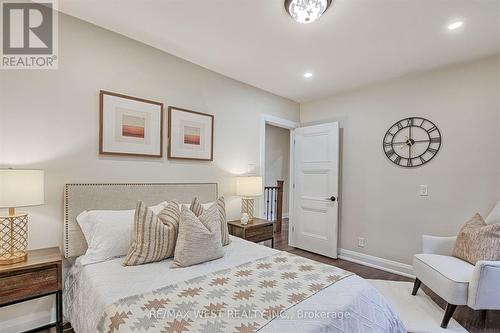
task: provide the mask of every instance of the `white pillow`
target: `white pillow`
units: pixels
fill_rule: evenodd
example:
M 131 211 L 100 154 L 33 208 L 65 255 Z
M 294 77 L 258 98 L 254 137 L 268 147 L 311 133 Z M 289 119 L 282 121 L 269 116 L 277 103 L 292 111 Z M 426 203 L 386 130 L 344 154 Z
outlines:
M 486 224 L 490 225 L 493 224 L 500 223 L 500 201 L 499 201 L 490 213 L 485 220 Z
M 81 257 L 81 264 L 84 265 L 105 261 L 117 257 L 126 255 L 130 246 L 135 210 L 96 210 L 94 211 L 85 211 L 78 215 L 77 221 L 81 228 L 88 245 L 85 255 Z M 161 210 L 167 206 L 167 202 L 163 202 L 151 208 L 155 214 L 158 214 Z
M 208 203 L 202 204 L 202 208 L 203 206 L 204 210 L 206 210 L 211 207 L 211 206 L 215 204 L 215 202 L 210 202 Z M 190 205 L 192 204 L 188 204 L 182 203 L 184 204 L 179 204 L 179 208 L 182 212 L 182 207 L 186 207 L 186 208 L 190 209 Z

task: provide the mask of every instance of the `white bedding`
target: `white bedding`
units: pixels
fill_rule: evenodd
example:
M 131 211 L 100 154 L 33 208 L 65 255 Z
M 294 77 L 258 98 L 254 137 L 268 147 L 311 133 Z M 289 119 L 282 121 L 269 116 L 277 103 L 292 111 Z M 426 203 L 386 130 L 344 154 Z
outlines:
M 76 333 L 95 333 L 97 324 L 106 307 L 121 298 L 149 291 L 218 270 L 231 267 L 280 252 L 270 248 L 245 241 L 239 238 L 231 237 L 232 243 L 225 248 L 226 252 L 223 258 L 191 267 L 176 269 L 170 268 L 171 259 L 165 261 L 138 266 L 122 266 L 123 257 L 104 262 L 83 266 L 78 258 L 68 272 L 65 283 L 64 298 L 65 318 L 70 321 Z M 264 333 L 280 332 L 406 332 L 404 326 L 397 315 L 374 287 L 358 276 L 350 276 L 324 289 L 313 296 L 287 310 L 282 318 L 276 318 L 258 332 Z M 305 314 L 317 317 L 312 319 L 285 319 L 284 317 L 296 317 Z

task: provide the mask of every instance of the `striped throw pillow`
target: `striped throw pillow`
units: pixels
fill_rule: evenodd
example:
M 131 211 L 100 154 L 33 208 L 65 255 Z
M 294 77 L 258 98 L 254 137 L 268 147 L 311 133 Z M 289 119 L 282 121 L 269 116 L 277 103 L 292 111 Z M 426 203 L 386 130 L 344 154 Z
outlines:
M 221 230 L 221 242 L 223 246 L 228 246 L 231 242 L 229 235 L 228 227 L 227 222 L 227 216 L 225 206 L 225 201 L 224 197 L 220 197 L 216 202 L 217 208 L 219 214 Z M 203 206 L 196 197 L 191 201 L 190 210 L 198 217 L 202 215 L 205 210 Z
M 196 217 L 198 217 L 202 215 L 204 211 L 204 209 L 202 205 L 199 201 L 197 197 L 195 197 L 192 201 L 190 205 L 190 210 L 194 213 Z
M 179 205 L 175 202 L 171 202 L 156 216 L 151 209 L 147 207 L 144 202 L 139 202 L 136 209 L 134 221 L 134 226 L 131 245 L 123 265 L 128 266 L 139 265 L 152 262 L 160 261 L 173 256 L 175 249 L 179 225 L 180 216 Z
M 217 201 L 217 206 L 220 219 L 221 229 L 221 241 L 223 246 L 228 246 L 231 242 L 229 235 L 227 220 L 227 216 L 225 206 L 225 201 L 224 197 L 220 197 Z

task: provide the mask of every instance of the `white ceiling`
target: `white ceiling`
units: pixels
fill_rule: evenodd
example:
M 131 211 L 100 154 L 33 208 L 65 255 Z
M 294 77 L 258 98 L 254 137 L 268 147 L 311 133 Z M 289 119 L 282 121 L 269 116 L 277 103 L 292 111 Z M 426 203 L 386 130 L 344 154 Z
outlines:
M 282 0 L 63 0 L 58 2 L 61 11 L 150 45 L 227 76 L 299 102 L 303 102 L 410 73 L 423 71 L 494 54 L 500 52 L 500 0 L 334 0 L 332 6 L 319 21 L 306 25 L 295 23 L 285 12 Z M 457 19 L 465 21 L 464 26 L 456 31 L 448 31 L 447 25 Z M 314 72 L 314 78 L 307 80 L 302 76 L 307 71 Z

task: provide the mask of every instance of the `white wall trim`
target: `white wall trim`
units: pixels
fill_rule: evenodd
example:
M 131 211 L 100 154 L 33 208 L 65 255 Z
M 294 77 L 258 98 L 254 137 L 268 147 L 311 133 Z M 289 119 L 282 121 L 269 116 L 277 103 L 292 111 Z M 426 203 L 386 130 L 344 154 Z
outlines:
M 264 114 L 262 116 L 262 120 L 264 121 L 264 125 L 267 124 L 287 129 L 292 130 L 300 126 L 300 123 L 292 121 L 287 119 L 281 118 L 275 116 Z
M 390 260 L 365 254 L 345 249 L 339 248 L 339 258 L 345 260 L 360 264 L 392 273 L 400 275 L 411 278 L 415 278 L 413 271 L 413 266 L 395 261 Z
M 291 130 L 290 135 L 290 148 L 289 173 L 290 171 L 289 178 L 289 194 L 288 217 L 288 245 L 294 247 L 295 245 L 295 238 L 293 218 L 294 204 L 294 195 L 295 173 L 295 130 Z

